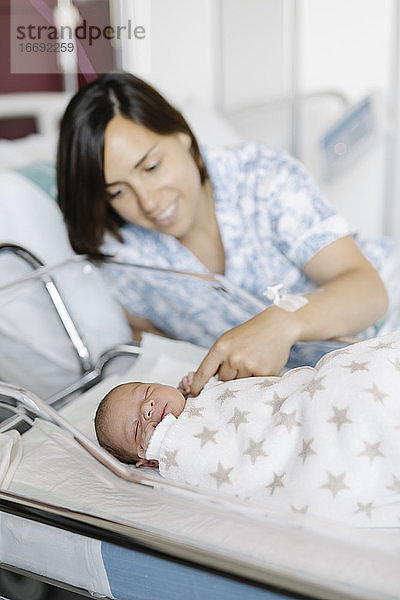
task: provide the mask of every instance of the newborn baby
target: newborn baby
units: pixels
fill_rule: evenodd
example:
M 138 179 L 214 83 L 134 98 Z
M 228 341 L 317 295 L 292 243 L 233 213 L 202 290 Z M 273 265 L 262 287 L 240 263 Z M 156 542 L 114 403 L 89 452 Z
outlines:
M 142 466 L 158 466 L 161 475 L 179 482 L 233 494 L 265 504 L 271 498 L 290 510 L 338 518 L 359 526 L 400 526 L 400 333 L 394 333 L 383 337 L 358 343 L 324 356 L 314 368 L 303 367 L 292 370 L 281 377 L 240 379 L 210 386 L 196 398 L 185 399 L 180 390 L 157 384 L 131 383 L 119 386 L 110 392 L 100 405 L 96 417 L 96 428 L 100 443 L 120 459 Z M 184 393 L 190 388 L 190 378 L 185 378 L 181 388 Z
M 146 450 L 155 429 L 167 415 L 179 416 L 185 407 L 186 401 L 182 393 L 177 389 L 171 386 L 154 383 L 133 382 L 119 385 L 112 389 L 103 399 L 99 405 L 95 417 L 95 427 L 99 444 L 122 462 L 135 463 L 137 467 L 144 466 L 158 466 L 156 462 L 146 460 Z

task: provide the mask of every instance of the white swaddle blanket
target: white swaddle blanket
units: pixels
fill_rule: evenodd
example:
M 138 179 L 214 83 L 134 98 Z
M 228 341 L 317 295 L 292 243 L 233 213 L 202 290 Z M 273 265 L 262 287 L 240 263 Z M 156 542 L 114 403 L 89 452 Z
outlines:
M 218 384 L 203 391 L 198 398 L 189 398 L 182 414 L 166 428 L 159 448 L 159 467 L 161 475 L 179 482 L 234 494 L 267 504 L 270 498 L 285 508 L 340 519 L 356 526 L 400 526 L 400 333 L 395 333 L 353 345 L 325 356 L 315 368 L 303 367 L 287 372 L 282 378 L 248 378 Z

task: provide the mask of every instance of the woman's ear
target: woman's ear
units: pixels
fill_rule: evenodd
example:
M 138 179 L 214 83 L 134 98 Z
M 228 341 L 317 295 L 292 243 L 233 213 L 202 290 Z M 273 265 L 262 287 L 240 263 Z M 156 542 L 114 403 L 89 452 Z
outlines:
M 157 460 L 153 459 L 149 460 L 144 458 L 139 458 L 139 459 L 136 463 L 136 468 L 148 467 L 153 468 L 158 468 L 159 464 Z

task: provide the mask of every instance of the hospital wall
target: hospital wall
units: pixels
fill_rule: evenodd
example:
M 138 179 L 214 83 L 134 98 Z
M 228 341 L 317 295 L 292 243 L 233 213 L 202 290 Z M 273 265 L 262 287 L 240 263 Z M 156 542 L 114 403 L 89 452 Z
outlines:
M 179 104 L 197 103 L 208 109 L 213 108 L 223 113 L 242 139 L 259 139 L 295 153 L 312 172 L 331 201 L 365 235 L 393 234 L 400 239 L 400 232 L 393 217 L 397 209 L 395 140 L 392 135 L 396 130 L 390 103 L 393 99 L 393 85 L 396 0 L 249 0 L 245 3 L 240 0 L 151 0 L 151 66 L 148 79 L 161 88 L 170 99 Z M 369 142 L 341 172 L 328 176 L 319 144 L 321 138 L 347 110 L 371 93 L 375 94 L 377 120 Z M 299 100 L 295 106 L 289 102 L 293 97 Z

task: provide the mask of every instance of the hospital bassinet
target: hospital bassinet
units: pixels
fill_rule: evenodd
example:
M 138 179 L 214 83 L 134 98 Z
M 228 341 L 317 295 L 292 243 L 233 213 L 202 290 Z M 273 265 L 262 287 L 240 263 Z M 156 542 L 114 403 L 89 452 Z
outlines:
M 96 297 L 102 285 L 95 267 L 82 258 L 74 258 L 53 269 L 29 265 L 24 249 L 1 251 L 2 275 L 20 270 L 18 279 L 0 286 L 1 376 L 12 383 L 0 384 L 5 429 L 16 425 L 21 416 L 29 421 L 37 415 L 41 416 L 22 436 L 24 454 L 8 488 L 0 490 L 1 566 L 96 597 L 132 599 L 247 598 L 256 600 L 265 598 L 398 599 L 400 582 L 398 531 L 356 530 L 298 513 L 283 513 L 276 504 L 261 507 L 218 494 L 206 494 L 167 482 L 152 472 L 121 465 L 111 457 L 107 461 L 134 481 L 126 481 L 98 462 L 82 445 L 87 438 L 95 444 L 93 416 L 100 398 L 116 383 L 129 380 L 156 380 L 176 385 L 182 374 L 196 366 L 205 352 L 199 346 L 146 334 L 139 347 L 133 343 L 104 348 L 90 333 L 91 292 Z M 71 304 L 69 289 L 84 288 L 86 314 Z M 65 420 L 82 433 L 81 445 L 74 438 L 81 436 L 54 423 L 54 406 Z M 130 363 L 106 360 L 120 353 L 134 356 Z M 33 390 L 33 394 L 21 391 L 21 386 Z M 99 330 L 102 326 L 97 314 L 96 319 Z

